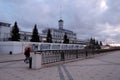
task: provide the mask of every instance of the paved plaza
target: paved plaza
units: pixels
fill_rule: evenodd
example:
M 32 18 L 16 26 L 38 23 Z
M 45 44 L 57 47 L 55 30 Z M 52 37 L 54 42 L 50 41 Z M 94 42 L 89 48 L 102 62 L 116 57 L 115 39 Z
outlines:
M 63 64 L 56 65 L 48 67 L 46 67 L 36 70 L 30 69 L 28 68 L 28 64 L 26 64 L 23 62 L 24 56 L 23 54 L 10 55 L 6 55 L 0 54 L 0 80 L 120 80 L 120 51 L 114 51 L 116 52 L 112 52 L 104 53 L 104 55 L 100 55 L 95 57 L 81 60 L 67 63 Z

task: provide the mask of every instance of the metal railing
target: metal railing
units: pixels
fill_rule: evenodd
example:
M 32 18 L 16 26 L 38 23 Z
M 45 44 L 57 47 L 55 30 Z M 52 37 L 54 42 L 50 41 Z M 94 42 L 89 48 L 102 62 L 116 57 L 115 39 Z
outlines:
M 29 61 L 32 63 L 29 64 L 29 68 L 38 69 L 42 67 L 42 65 L 47 64 L 58 62 L 62 63 L 61 62 L 61 61 L 64 62 L 65 61 L 66 62 L 82 59 L 92 57 L 94 57 L 95 54 L 95 57 L 97 53 L 98 55 L 104 52 L 109 52 L 113 51 L 120 50 L 120 48 L 114 48 L 112 49 L 83 49 L 69 50 L 45 50 L 35 51 L 33 55 L 32 56 L 31 60 Z
M 39 51 L 35 52 L 38 54 L 42 54 L 42 64 L 54 63 L 57 62 L 61 61 L 72 60 L 80 58 L 84 58 L 89 57 L 95 54 L 95 51 L 89 50 L 41 50 L 43 51 Z

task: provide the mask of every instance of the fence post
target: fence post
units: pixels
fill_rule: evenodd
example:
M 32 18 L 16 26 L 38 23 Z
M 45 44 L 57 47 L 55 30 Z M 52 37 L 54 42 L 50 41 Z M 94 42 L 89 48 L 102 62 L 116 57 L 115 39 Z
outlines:
M 76 58 L 78 58 L 78 54 L 79 54 L 77 49 L 76 52 Z
M 86 59 L 88 56 L 88 51 L 86 49 L 85 53 Z
M 40 69 L 42 66 L 42 54 L 40 53 L 34 52 L 32 56 L 32 69 Z
M 65 59 L 65 57 L 64 52 L 61 52 L 61 61 L 64 61 Z

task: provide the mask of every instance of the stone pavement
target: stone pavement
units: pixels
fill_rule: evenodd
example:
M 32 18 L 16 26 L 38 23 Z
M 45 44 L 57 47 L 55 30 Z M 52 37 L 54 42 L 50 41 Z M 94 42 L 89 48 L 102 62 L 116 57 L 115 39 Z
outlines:
M 56 65 L 49 67 L 42 68 L 37 70 L 30 69 L 28 68 L 28 64 L 25 64 L 23 61 L 19 60 L 17 62 L 17 59 L 22 59 L 24 58 L 23 54 L 17 55 L 0 55 L 0 74 L 0 80 L 120 80 L 120 51 L 115 51 L 117 52 L 110 52 L 101 56 L 94 57 L 94 58 L 85 59 L 73 62 L 62 64 Z M 10 60 L 12 60 L 9 58 L 13 58 L 13 56 L 15 61 L 7 62 L 5 62 L 5 59 Z M 3 63 L 1 62 L 2 60 L 3 62 Z M 7 57 L 10 56 L 12 57 Z
M 7 54 L 0 54 L 0 63 L 9 62 L 22 60 L 25 58 L 24 54 L 11 54 L 13 55 Z

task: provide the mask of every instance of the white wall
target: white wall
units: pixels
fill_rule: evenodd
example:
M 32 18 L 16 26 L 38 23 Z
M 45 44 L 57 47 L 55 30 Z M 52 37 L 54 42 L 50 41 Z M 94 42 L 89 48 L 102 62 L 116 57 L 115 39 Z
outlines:
M 0 42 L 0 54 L 9 54 L 9 53 L 11 50 L 13 54 L 17 54 L 24 53 L 24 51 L 25 47 L 30 46 L 31 48 L 33 44 L 37 44 L 39 43 L 26 42 L 13 42 L 7 41 L 9 42 L 6 41 L 4 42 Z
M 25 47 L 29 47 L 27 46 L 31 47 L 32 50 L 65 50 L 80 49 L 84 49 L 84 45 L 76 44 L 67 44 L 53 43 L 44 43 L 40 42 L 42 43 L 34 42 L 17 42 L 13 41 L 15 42 L 11 41 L 13 42 L 9 41 L 4 41 L 6 42 L 0 42 L 0 55 L 1 53 L 5 54 L 9 54 L 11 50 L 13 54 L 25 53 L 24 52 Z

